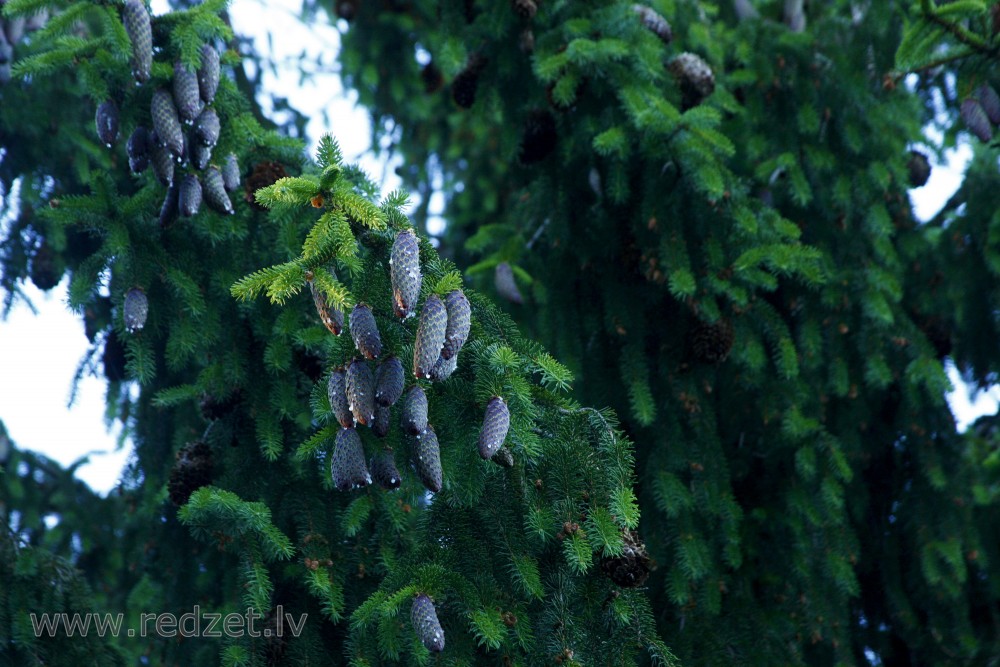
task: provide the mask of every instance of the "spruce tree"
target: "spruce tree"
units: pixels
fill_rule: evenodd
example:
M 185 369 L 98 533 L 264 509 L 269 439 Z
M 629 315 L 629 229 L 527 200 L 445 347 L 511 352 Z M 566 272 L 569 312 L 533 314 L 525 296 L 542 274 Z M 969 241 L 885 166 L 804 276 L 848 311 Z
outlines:
M 997 173 L 992 120 L 1000 7 L 981 2 L 821 3 L 656 1 L 460 3 L 352 3 L 341 61 L 381 137 L 404 159 L 403 181 L 423 198 L 416 222 L 425 224 L 430 194 L 440 191 L 447 203 L 440 251 L 465 269 L 473 285 L 498 296 L 515 319 L 569 365 L 579 401 L 615 407 L 636 444 L 641 534 L 656 565 L 646 585 L 661 634 L 685 664 L 976 664 L 998 655 L 996 565 L 995 431 L 985 419 L 972 434 L 959 434 L 946 402 L 945 359 L 980 387 L 996 382 L 996 277 L 992 236 Z M 954 145 L 971 132 L 977 153 L 962 187 L 936 219 L 916 222 L 906 190 L 926 183 L 927 155 Z M 930 124 L 944 132 L 942 142 L 929 141 L 921 130 Z
M 83 317 L 93 345 L 79 372 L 104 372 L 110 413 L 125 423 L 136 454 L 110 498 L 40 498 L 22 490 L 38 480 L 34 468 L 13 462 L 3 554 L 15 553 L 15 578 L 0 589 L 0 657 L 15 664 L 107 664 L 104 653 L 130 664 L 426 664 L 434 650 L 451 662 L 670 664 L 674 656 L 657 635 L 646 593 L 605 574 L 603 560 L 648 568 L 648 556 L 636 557 L 629 537 L 639 524 L 631 445 L 610 410 L 583 406 L 568 394 L 572 375 L 484 295 L 468 287 L 455 265 L 439 256 L 425 235 L 412 236 L 405 192 L 382 193 L 358 168 L 345 162 L 333 137 L 324 137 L 313 160 L 301 144 L 262 124 L 235 50 L 220 0 L 152 17 L 141 0 L 120 3 L 13 0 L 2 7 L 5 23 L 48 11 L 48 22 L 19 45 L 0 109 L 1 181 L 6 212 L 16 217 L 4 239 L 3 280 L 9 305 L 26 279 L 49 288 L 68 273 L 70 306 Z M 25 632 L 25 614 L 86 608 L 123 613 L 137 634 L 95 639 L 89 654 L 60 652 L 61 641 Z M 184 614 L 196 608 L 214 613 L 255 613 L 257 634 L 210 639 L 141 632 L 136 617 L 146 612 Z M 398 356 L 405 384 L 426 396 L 423 421 L 415 435 L 404 430 L 401 399 L 374 423 L 376 364 Z M 481 458 L 478 443 L 486 406 L 498 396 L 509 406 L 509 425 L 495 461 Z M 414 245 L 407 278 L 421 277 L 400 314 L 390 261 L 399 236 Z M 68 570 L 68 580 L 95 590 L 64 600 L 41 594 L 55 566 Z M 300 636 L 265 636 L 285 618 L 309 614 Z M 331 401 L 341 370 L 351 420 Z M 42 511 L 60 514 L 62 522 L 49 532 L 34 520 Z M 22 544 L 34 540 L 55 553 L 28 558 Z M 449 306 L 461 289 L 467 309 L 452 305 L 456 322 L 448 328 Z M 203 85 L 221 67 L 218 85 Z
M 384 195 L 325 138 L 314 159 L 262 119 L 217 0 L 151 18 L 146 42 L 144 3 L 7 1 L 0 57 L 0 183 L 11 222 L 2 243 L 2 282 L 8 307 L 27 278 L 44 290 L 70 274 L 70 306 L 82 315 L 94 346 L 79 370 L 107 376 L 110 413 L 126 423 L 137 451 L 117 493 L 98 499 L 49 462 L 16 451 L 4 464 L 0 657 L 15 664 L 148 661 L 158 664 L 637 664 L 810 664 L 987 664 L 997 653 L 997 433 L 992 416 L 960 435 L 945 401 L 947 358 L 979 386 L 997 378 L 996 251 L 992 231 L 998 175 L 993 137 L 997 10 L 980 3 L 655 2 L 339 2 L 329 9 L 348 22 L 342 60 L 348 77 L 404 159 L 400 174 L 420 199 L 409 218 L 405 192 Z M 33 638 L 25 611 L 103 611 L 238 612 L 250 606 L 273 628 L 276 610 L 310 614 L 301 637 L 131 638 L 76 643 Z M 945 129 L 941 150 L 970 133 L 977 153 L 961 189 L 930 223 L 915 221 L 906 190 L 927 177 L 913 150 L 928 123 Z M 458 289 L 468 298 L 471 327 L 452 357 L 446 305 Z M 393 356 L 402 363 L 405 387 L 389 407 L 378 402 L 379 365 Z M 443 183 L 448 224 L 436 250 L 424 231 L 434 184 Z M 396 243 L 413 249 L 402 275 L 396 269 Z M 67 582 L 61 597 L 46 592 L 56 572 Z M 156 137 L 130 141 L 143 126 Z

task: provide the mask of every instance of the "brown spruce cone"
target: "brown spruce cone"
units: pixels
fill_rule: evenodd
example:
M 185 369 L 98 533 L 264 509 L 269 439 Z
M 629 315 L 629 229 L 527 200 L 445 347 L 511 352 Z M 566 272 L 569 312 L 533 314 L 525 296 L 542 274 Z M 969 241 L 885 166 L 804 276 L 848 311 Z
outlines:
M 171 471 L 168 483 L 168 490 L 171 501 L 178 506 L 185 505 L 194 491 L 212 482 L 214 464 L 211 450 L 207 444 L 201 441 L 195 441 L 187 444 L 177 453 L 175 463 Z
M 728 358 L 734 342 L 734 334 L 731 324 L 723 318 L 712 324 L 700 322 L 693 327 L 689 334 L 689 339 L 694 355 L 698 360 L 708 363 L 721 363 Z
M 245 200 L 256 210 L 266 212 L 267 208 L 257 203 L 254 194 L 257 190 L 271 185 L 282 178 L 287 177 L 287 173 L 281 163 L 270 161 L 263 161 L 255 164 L 251 174 L 246 178 L 244 187 L 245 191 Z
M 622 587 L 631 588 L 641 586 L 649 576 L 651 561 L 644 544 L 636 532 L 626 528 L 622 533 L 624 548 L 622 555 L 617 557 L 606 557 L 601 560 L 602 571 L 616 584 Z
M 714 92 L 715 84 L 714 74 L 710 66 L 701 58 L 693 53 L 686 52 L 678 55 L 669 63 L 668 68 L 677 80 L 682 94 L 682 109 L 686 110 L 698 105 Z

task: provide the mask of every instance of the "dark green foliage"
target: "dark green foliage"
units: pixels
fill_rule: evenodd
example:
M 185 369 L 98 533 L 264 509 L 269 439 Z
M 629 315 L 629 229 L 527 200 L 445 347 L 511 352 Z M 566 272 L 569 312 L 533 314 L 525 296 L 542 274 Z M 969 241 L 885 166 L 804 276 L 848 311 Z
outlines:
M 349 406 L 355 421 L 363 425 L 372 425 L 375 417 L 375 384 L 374 375 L 368 362 L 360 359 L 354 359 L 347 367 L 345 378 L 346 394 Z
M 373 360 L 381 355 L 382 347 L 381 339 L 375 318 L 368 304 L 359 303 L 352 309 L 349 320 L 349 326 L 352 338 L 357 349 L 366 359 Z
M 405 229 L 398 233 L 394 241 L 390 261 L 390 269 L 393 295 L 393 308 L 397 317 L 408 318 L 413 314 L 420 292 L 422 280 L 419 261 L 419 247 L 417 239 L 412 230 Z
M 989 317 L 998 292 L 987 193 L 997 185 L 996 149 L 979 143 L 962 191 L 929 223 L 917 224 L 907 193 L 913 144 L 932 155 L 964 141 L 960 105 L 980 86 L 995 83 L 995 17 L 986 3 L 797 3 L 763 2 L 650 4 L 673 28 L 669 46 L 646 28 L 630 2 L 542 4 L 528 27 L 507 3 L 475 4 L 471 23 L 462 9 L 429 0 L 414 0 L 403 12 L 359 12 L 344 39 L 345 75 L 377 119 L 393 119 L 378 135 L 406 157 L 402 177 L 413 191 L 444 195 L 446 225 L 439 243 L 475 287 L 487 288 L 494 269 L 506 262 L 525 297 L 514 315 L 574 370 L 573 395 L 590 404 L 613 404 L 636 441 L 643 539 L 655 564 L 645 585 L 663 638 L 689 664 L 960 664 L 987 660 L 997 653 L 996 633 L 981 613 L 998 595 L 970 582 L 995 579 L 995 559 L 985 566 L 980 546 L 997 532 L 969 492 L 983 472 L 969 461 L 969 438 L 956 431 L 946 403 L 942 354 L 983 387 L 996 381 L 998 324 Z M 427 95 L 417 51 L 451 77 L 472 52 L 488 58 L 471 112 L 440 95 Z M 547 104 L 559 129 L 556 151 L 526 169 L 517 164 L 525 118 Z M 452 380 L 430 387 L 431 417 L 445 444 L 446 422 L 435 415 L 435 392 L 463 382 L 470 365 L 466 350 Z M 590 515 L 560 544 L 582 554 L 600 519 Z M 366 64 L 388 59 L 397 64 L 391 81 L 361 75 Z M 701 329 L 728 321 L 732 333 Z M 613 610 L 632 591 L 606 602 Z M 519 470 L 518 444 L 508 437 Z M 511 400 L 513 433 L 519 413 Z
M 132 288 L 126 293 L 123 304 L 123 319 L 126 330 L 133 333 L 142 329 L 145 325 L 148 313 L 148 300 L 144 291 L 142 288 Z
M 126 0 L 122 12 L 122 19 L 126 32 L 131 43 L 131 57 L 132 73 L 136 81 L 144 83 L 150 79 L 152 60 L 152 32 L 149 12 L 142 0 Z
M 376 371 L 375 398 L 378 405 L 385 407 L 393 406 L 399 399 L 402 394 L 404 385 L 404 370 L 400 359 L 394 355 L 388 357 L 380 363 Z
M 149 165 L 152 143 L 149 131 L 144 126 L 137 126 L 129 138 L 127 144 L 127 152 L 129 160 L 129 167 L 132 172 L 136 174 L 143 172 Z
M 201 177 L 205 201 L 212 210 L 225 215 L 232 215 L 235 211 L 228 195 L 225 189 L 223 178 L 219 170 L 214 166 L 207 169 Z
M 109 147 L 117 141 L 119 134 L 120 113 L 117 106 L 112 100 L 106 100 L 98 106 L 95 116 L 95 121 L 97 134 L 101 142 Z
M 173 99 L 179 117 L 182 121 L 193 122 L 202 111 L 202 104 L 199 94 L 199 81 L 196 73 L 190 70 L 180 62 L 174 62 L 172 85 Z
M 197 116 L 194 125 L 194 135 L 197 140 L 204 145 L 209 146 L 215 146 L 219 138 L 221 129 L 221 123 L 219 117 L 214 108 L 207 108 Z
M 192 493 L 212 482 L 214 470 L 214 459 L 210 447 L 201 440 L 188 443 L 178 451 L 174 465 L 171 470 L 167 486 L 170 499 L 177 506 L 187 503 Z
M 435 294 L 431 294 L 426 300 L 420 314 L 420 320 L 414 344 L 413 369 L 414 376 L 420 378 L 430 378 L 430 372 L 440 355 L 445 340 L 447 325 L 447 310 L 441 299 Z
M 150 110 L 151 120 L 159 144 L 166 147 L 176 157 L 182 156 L 184 147 L 184 137 L 177 111 L 171 95 L 166 89 L 160 88 L 152 94 Z
M 343 428 L 337 434 L 335 447 L 331 457 L 331 471 L 334 487 L 341 491 L 347 491 L 352 489 L 369 485 L 372 480 L 365 462 L 364 452 L 360 438 L 355 428 Z
M 429 651 L 440 652 L 444 650 L 445 644 L 444 633 L 438 619 L 435 607 L 431 599 L 425 594 L 421 593 L 414 598 L 411 610 L 411 621 L 414 631 L 421 642 Z
M 479 83 L 480 74 L 486 62 L 477 55 L 473 55 L 466 66 L 453 80 L 451 86 L 451 94 L 455 104 L 464 109 L 468 109 L 472 107 L 475 101 Z
M 386 448 L 377 453 L 372 459 L 370 466 L 372 478 L 378 485 L 387 490 L 394 490 L 399 488 L 402 480 L 396 465 L 393 452 L 391 449 Z M 389 411 L 385 408 L 379 408 L 382 410 Z
M 220 60 L 218 52 L 211 45 L 205 44 L 201 50 L 201 65 L 197 71 L 197 78 L 201 100 L 204 104 L 209 105 L 213 102 L 219 85 L 220 67 Z
M 506 401 L 501 397 L 494 396 L 488 401 L 479 435 L 478 444 L 480 456 L 485 459 L 490 459 L 502 447 L 510 426 L 510 416 Z
M 346 373 L 342 367 L 331 371 L 328 381 L 327 388 L 327 393 L 329 402 L 334 415 L 341 426 L 345 428 L 349 428 L 354 426 L 354 417 L 347 397 L 346 382 Z
M 548 110 L 532 110 L 525 121 L 523 133 L 518 154 L 520 162 L 525 165 L 530 165 L 539 162 L 549 156 L 556 148 L 558 136 L 555 119 Z
M 444 301 L 447 313 L 447 324 L 445 336 L 445 342 L 439 355 L 447 360 L 457 355 L 468 338 L 471 325 L 471 308 L 467 298 L 461 290 L 453 290 L 446 295 Z
M 428 423 L 422 431 L 412 439 L 412 459 L 414 467 L 421 482 L 428 490 L 434 493 L 440 492 L 443 484 L 443 473 L 439 441 L 436 433 L 432 425 Z
M 181 216 L 190 217 L 196 215 L 200 209 L 203 196 L 202 186 L 197 176 L 193 174 L 188 174 L 183 177 L 180 183 L 178 195 L 178 205 Z
M 405 432 L 411 435 L 420 435 L 427 427 L 427 421 L 428 401 L 425 393 L 419 385 L 413 385 L 406 392 L 403 397 L 401 413 L 401 425 Z

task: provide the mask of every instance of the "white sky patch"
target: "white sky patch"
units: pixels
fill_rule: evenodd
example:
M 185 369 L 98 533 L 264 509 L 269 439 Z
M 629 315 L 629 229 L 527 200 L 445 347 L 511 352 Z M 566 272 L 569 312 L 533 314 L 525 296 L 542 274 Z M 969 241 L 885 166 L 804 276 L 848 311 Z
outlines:
M 78 365 L 89 347 L 80 317 L 72 313 L 66 305 L 66 278 L 47 294 L 29 283 L 21 286 L 38 310 L 37 317 L 22 303 L 12 309 L 9 318 L 0 324 L 0 416 L 13 442 L 20 448 L 41 452 L 66 467 L 90 453 L 90 461 L 77 469 L 77 476 L 97 491 L 105 493 L 114 488 L 124 464 L 131 452 L 131 444 L 119 449 L 115 445 L 122 426 L 116 423 L 110 431 L 104 421 L 106 384 L 103 377 L 85 377 L 80 384 L 75 403 L 68 408 L 72 380 Z
M 1000 386 L 994 385 L 984 390 L 979 390 L 973 385 L 966 384 L 954 364 L 949 359 L 945 365 L 945 369 L 954 388 L 947 396 L 956 420 L 957 427 L 960 431 L 964 431 L 977 419 L 982 416 L 995 414 L 1000 406 Z

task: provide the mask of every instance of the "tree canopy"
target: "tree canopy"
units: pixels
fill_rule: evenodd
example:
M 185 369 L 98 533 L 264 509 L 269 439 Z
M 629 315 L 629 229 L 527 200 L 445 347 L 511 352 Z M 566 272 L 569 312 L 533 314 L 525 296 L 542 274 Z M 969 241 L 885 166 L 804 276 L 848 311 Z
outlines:
M 0 543 L 0 655 L 14 664 L 476 664 L 895 665 L 990 664 L 999 654 L 998 437 L 992 415 L 960 433 L 946 401 L 948 362 L 975 386 L 993 385 L 1000 365 L 996 227 L 999 7 L 976 1 L 887 3 L 657 0 L 653 2 L 358 0 L 303 4 L 303 20 L 339 22 L 342 76 L 372 115 L 375 145 L 400 157 L 405 191 L 383 192 L 326 136 L 312 156 L 290 130 L 267 119 L 222 0 L 178 3 L 154 17 L 142 1 L 7 0 L 0 45 L 0 184 L 7 223 L 0 248 L 5 305 L 19 299 L 25 279 L 46 290 L 69 274 L 69 306 L 83 318 L 93 348 L 79 369 L 107 377 L 109 411 L 126 425 L 136 451 L 116 493 L 100 498 L 45 458 L 14 448 L 4 455 L 0 503 L 8 528 Z M 38 637 L 30 613 L 122 612 L 132 628 L 144 612 L 182 614 L 196 607 L 216 614 L 255 613 L 268 631 L 306 613 L 299 635 Z M 925 185 L 936 158 L 962 140 L 975 152 L 960 189 L 931 220 L 917 221 L 907 191 Z M 429 205 L 435 193 L 445 199 L 444 231 L 428 234 Z

